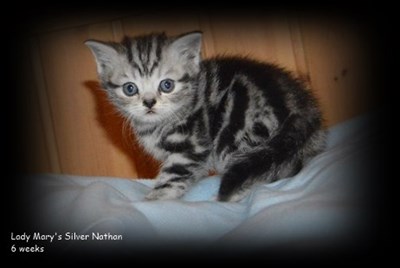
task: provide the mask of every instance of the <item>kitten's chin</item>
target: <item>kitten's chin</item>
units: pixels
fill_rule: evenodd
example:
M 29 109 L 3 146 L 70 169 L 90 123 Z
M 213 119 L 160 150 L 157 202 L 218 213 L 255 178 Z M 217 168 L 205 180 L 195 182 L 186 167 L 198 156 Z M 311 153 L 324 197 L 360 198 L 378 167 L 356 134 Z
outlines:
M 160 124 L 167 122 L 175 121 L 180 119 L 177 114 L 181 114 L 181 111 L 177 111 L 158 109 L 150 109 L 152 110 L 141 111 L 141 113 L 136 113 L 134 114 L 136 115 L 131 117 L 138 123 L 143 124 L 147 124 L 151 125 Z
M 143 124 L 156 124 L 162 122 L 165 118 L 166 117 L 158 113 L 153 111 L 146 111 L 141 117 L 136 119 L 138 121 Z

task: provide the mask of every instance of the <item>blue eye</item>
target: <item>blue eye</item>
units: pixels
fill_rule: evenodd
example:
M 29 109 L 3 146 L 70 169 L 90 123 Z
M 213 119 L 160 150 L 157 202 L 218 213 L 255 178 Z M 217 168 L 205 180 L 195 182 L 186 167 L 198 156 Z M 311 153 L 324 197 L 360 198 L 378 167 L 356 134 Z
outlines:
M 126 96 L 130 97 L 136 95 L 138 93 L 138 89 L 136 85 L 135 84 L 131 82 L 128 82 L 124 84 L 122 88 L 123 90 L 123 92 Z
M 170 79 L 165 79 L 161 81 L 159 86 L 159 90 L 165 93 L 169 93 L 172 92 L 175 86 L 174 83 L 174 81 Z

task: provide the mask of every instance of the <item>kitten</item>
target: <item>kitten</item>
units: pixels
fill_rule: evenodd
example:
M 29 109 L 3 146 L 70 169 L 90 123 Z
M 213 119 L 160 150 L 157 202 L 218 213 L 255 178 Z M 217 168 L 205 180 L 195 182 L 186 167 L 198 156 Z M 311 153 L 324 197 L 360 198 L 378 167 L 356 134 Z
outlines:
M 180 198 L 195 181 L 208 175 L 210 169 L 216 170 L 222 177 L 218 197 L 218 201 L 238 201 L 248 193 L 251 186 L 257 183 L 264 183 L 295 175 L 309 159 L 322 151 L 325 145 L 325 133 L 322 127 L 321 113 L 315 100 L 299 80 L 293 78 L 290 73 L 274 65 L 238 57 L 223 57 L 206 60 L 201 60 L 201 51 L 202 33 L 194 32 L 175 37 L 168 37 L 164 34 L 154 34 L 125 39 L 120 43 L 94 41 L 90 40 L 85 43 L 91 50 L 96 60 L 99 78 L 111 101 L 133 126 L 135 134 L 142 145 L 148 152 L 163 163 L 156 185 L 146 198 L 151 200 Z

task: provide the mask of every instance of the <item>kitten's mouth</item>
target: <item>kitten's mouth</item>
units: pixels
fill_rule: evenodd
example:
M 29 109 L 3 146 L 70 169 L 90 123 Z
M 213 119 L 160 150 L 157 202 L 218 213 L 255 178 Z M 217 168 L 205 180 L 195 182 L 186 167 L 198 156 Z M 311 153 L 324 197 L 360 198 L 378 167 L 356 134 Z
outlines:
M 155 111 L 151 110 L 148 110 L 146 113 L 147 115 L 156 114 Z

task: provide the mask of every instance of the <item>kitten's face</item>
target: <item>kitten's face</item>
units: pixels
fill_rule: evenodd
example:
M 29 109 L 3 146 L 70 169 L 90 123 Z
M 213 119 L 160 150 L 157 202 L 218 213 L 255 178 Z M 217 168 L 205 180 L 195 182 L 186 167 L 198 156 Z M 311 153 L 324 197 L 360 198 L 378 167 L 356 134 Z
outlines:
M 197 33 L 192 33 L 173 40 L 168 39 L 163 35 L 144 36 L 136 39 L 127 39 L 121 44 L 108 44 L 92 41 L 86 43 L 91 49 L 96 58 L 97 68 L 103 87 L 107 89 L 110 99 L 123 114 L 136 122 L 145 123 L 157 123 L 165 120 L 178 119 L 190 104 L 195 93 L 195 82 L 199 69 L 201 34 Z

